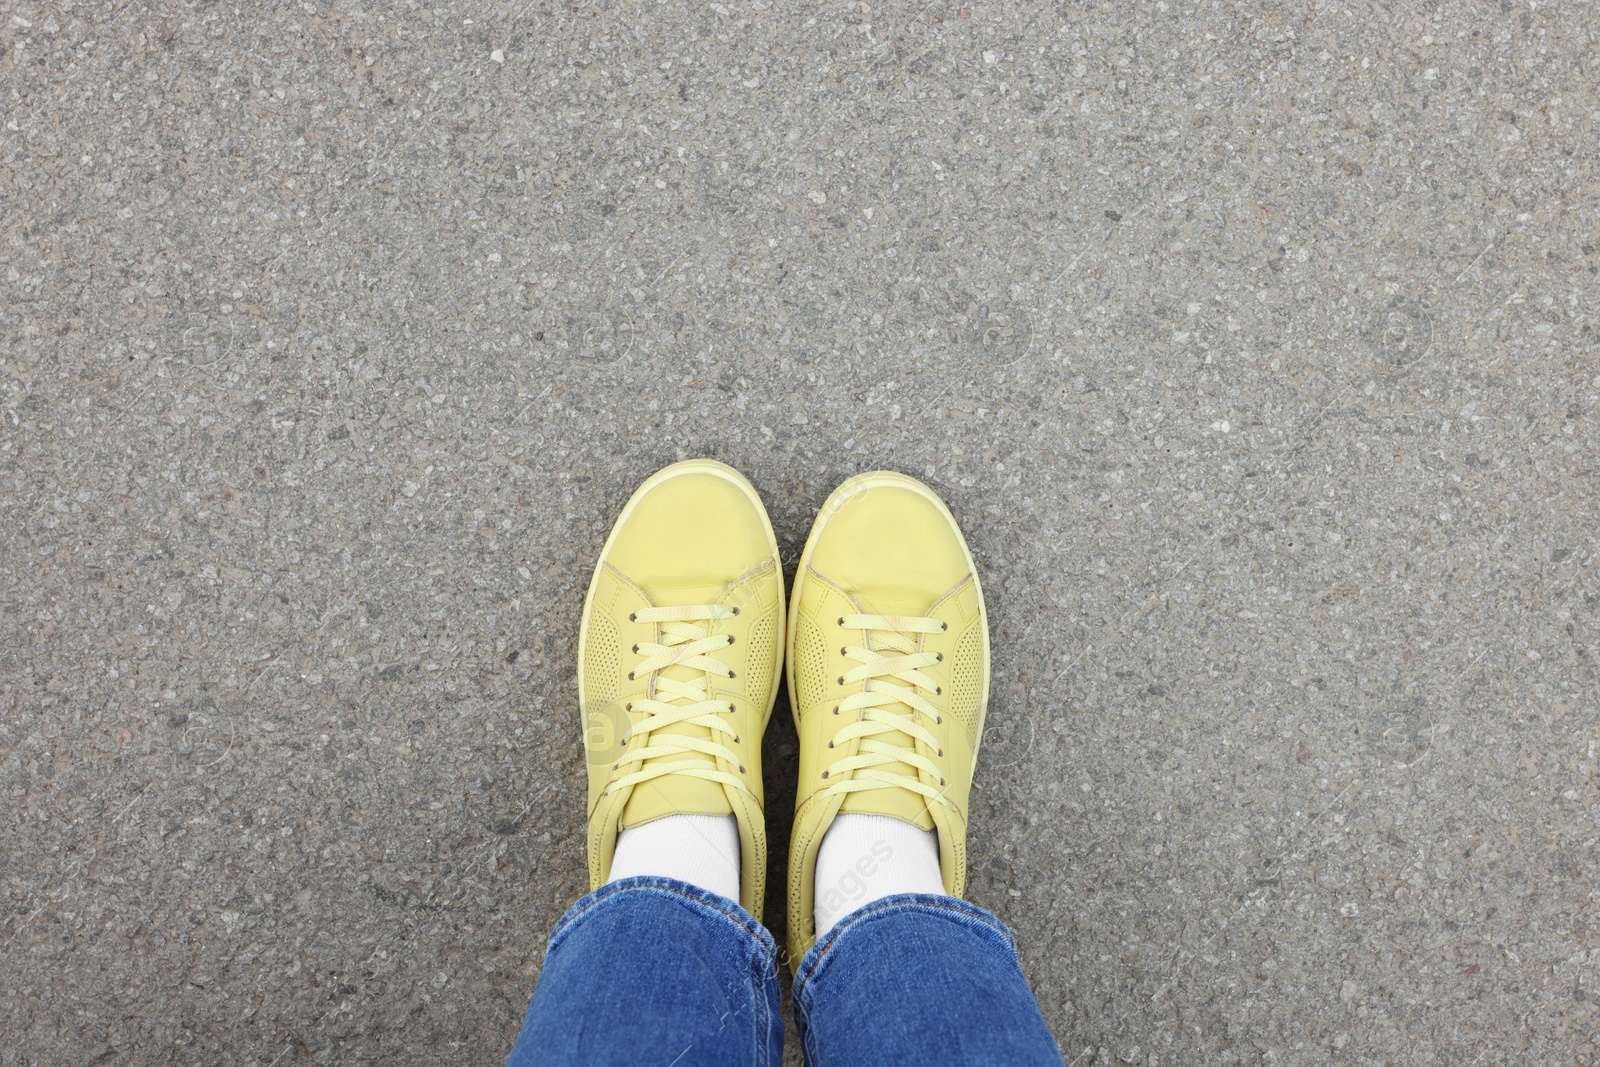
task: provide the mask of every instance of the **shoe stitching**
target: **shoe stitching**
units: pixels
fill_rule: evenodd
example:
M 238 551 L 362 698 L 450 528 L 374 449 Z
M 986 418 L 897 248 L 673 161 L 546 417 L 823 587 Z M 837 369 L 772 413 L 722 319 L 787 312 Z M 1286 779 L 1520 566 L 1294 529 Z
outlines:
M 730 581 L 725 587 L 722 595 L 725 595 L 735 587 L 763 573 L 774 566 L 775 560 L 769 556 L 762 564 Z

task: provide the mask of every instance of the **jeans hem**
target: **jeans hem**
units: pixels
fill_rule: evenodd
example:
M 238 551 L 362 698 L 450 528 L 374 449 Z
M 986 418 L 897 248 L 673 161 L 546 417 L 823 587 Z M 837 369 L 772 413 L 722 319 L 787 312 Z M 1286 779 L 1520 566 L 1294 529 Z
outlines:
M 641 875 L 610 882 L 590 892 L 575 902 L 557 922 L 548 941 L 546 955 L 555 950 L 570 931 L 583 921 L 592 910 L 606 901 L 623 893 L 634 892 L 658 893 L 678 898 L 679 902 L 698 911 L 714 913 L 741 931 L 754 945 L 753 957 L 766 959 L 775 970 L 776 964 L 776 946 L 771 934 L 737 902 L 690 883 L 662 876 Z
M 802 959 L 794 977 L 793 996 L 798 1004 L 825 965 L 829 954 L 840 941 L 853 930 L 868 925 L 899 912 L 916 911 L 962 920 L 974 921 L 987 927 L 1019 966 L 1016 943 L 1008 928 L 993 914 L 978 906 L 960 898 L 939 894 L 906 893 L 894 895 L 876 900 L 845 916 L 822 938 L 815 943 Z

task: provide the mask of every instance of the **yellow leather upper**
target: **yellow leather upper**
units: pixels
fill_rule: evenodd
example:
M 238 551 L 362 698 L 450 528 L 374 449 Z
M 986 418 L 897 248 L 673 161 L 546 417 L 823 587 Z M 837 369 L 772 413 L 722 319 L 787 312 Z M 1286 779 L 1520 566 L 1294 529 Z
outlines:
M 782 574 L 770 525 L 755 490 L 731 468 L 702 459 L 669 467 L 648 479 L 623 510 L 597 565 L 586 602 L 580 644 L 579 688 L 589 775 L 589 862 L 593 887 L 607 880 L 619 830 L 673 814 L 735 815 L 740 825 L 742 862 L 741 903 L 759 917 L 765 880 L 765 846 L 760 752 L 762 735 L 775 698 L 783 616 Z M 647 742 L 628 731 L 644 717 L 632 704 L 643 698 L 664 699 L 658 684 L 661 678 L 707 683 L 709 697 L 732 708 L 726 713 L 738 740 L 723 732 L 713 739 L 733 757 L 707 761 L 742 784 L 736 787 L 683 774 L 670 774 L 617 789 L 612 783 L 643 766 L 633 755 Z M 647 607 L 726 604 L 739 614 L 710 622 L 708 633 L 732 636 L 733 643 L 714 655 L 734 673 L 726 678 L 676 664 L 643 675 L 632 671 L 644 659 L 634 647 L 662 640 L 663 625 L 631 618 Z M 656 737 L 712 738 L 709 728 L 686 721 L 657 732 Z
M 880 485 L 871 483 L 844 498 L 826 518 L 826 531 L 811 548 L 810 570 L 835 585 L 867 614 L 919 614 L 970 574 L 963 546 L 936 500 L 894 482 Z
M 938 833 L 945 890 L 959 896 L 965 880 L 965 832 L 969 793 L 984 718 L 989 672 L 987 625 L 980 585 L 958 528 L 933 491 L 904 475 L 876 472 L 847 481 L 825 504 L 807 546 L 793 590 L 790 614 L 789 681 L 800 746 L 796 815 L 790 854 L 789 949 L 794 967 L 812 943 L 812 888 L 817 848 L 833 817 L 841 811 L 894 816 Z M 941 722 L 918 721 L 939 743 L 934 747 L 900 732 L 880 739 L 924 754 L 941 768 L 943 783 L 904 762 L 875 770 L 911 775 L 937 788 L 943 801 L 932 801 L 905 788 L 881 788 L 831 795 L 823 772 L 844 756 L 853 755 L 856 741 L 828 747 L 849 719 L 835 710 L 848 695 L 863 691 L 863 683 L 842 680 L 857 663 L 844 654 L 847 646 L 861 646 L 867 634 L 841 625 L 841 620 L 856 615 L 913 616 L 935 619 L 948 625 L 943 632 L 918 635 L 917 651 L 939 653 L 943 659 L 921 671 L 936 684 L 938 692 L 918 691 L 941 712 Z

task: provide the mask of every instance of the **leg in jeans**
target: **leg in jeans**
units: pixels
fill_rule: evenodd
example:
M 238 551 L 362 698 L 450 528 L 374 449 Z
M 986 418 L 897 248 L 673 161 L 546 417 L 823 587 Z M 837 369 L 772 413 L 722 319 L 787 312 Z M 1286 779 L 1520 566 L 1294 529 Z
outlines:
M 775 536 L 757 491 L 735 470 L 707 459 L 677 463 L 649 477 L 627 502 L 601 552 L 584 603 L 578 650 L 578 693 L 587 761 L 589 893 L 564 916 L 551 937 L 545 963 L 510 1065 L 778 1065 L 783 1037 L 773 939 L 751 916 L 761 912 L 767 873 L 760 742 L 776 697 L 784 614 L 783 575 Z
M 779 1011 L 775 945 L 770 935 L 739 904 L 685 882 L 656 877 L 636 877 L 609 884 L 579 900 L 558 923 L 550 941 L 542 973 L 508 1067 L 547 1065 L 639 1067 L 686 1065 L 777 1067 L 781 1060 L 783 1025 Z
M 1011 934 L 992 914 L 965 901 L 945 895 L 905 894 L 877 900 L 841 920 L 807 952 L 796 975 L 794 995 L 809 1067 L 947 1067 L 1004 1064 L 1010 1067 L 1060 1067 L 1062 1058 L 1022 974 Z
M 906 1065 L 1061 1064 L 1060 1056 L 1020 969 L 1012 936 L 995 917 L 964 900 L 970 795 L 991 680 L 987 612 L 975 563 L 953 514 L 931 488 L 905 475 L 880 471 L 849 478 L 824 503 L 799 560 L 791 600 L 788 670 L 800 748 L 796 812 L 790 854 L 788 941 L 795 971 L 796 1010 L 811 1067 Z

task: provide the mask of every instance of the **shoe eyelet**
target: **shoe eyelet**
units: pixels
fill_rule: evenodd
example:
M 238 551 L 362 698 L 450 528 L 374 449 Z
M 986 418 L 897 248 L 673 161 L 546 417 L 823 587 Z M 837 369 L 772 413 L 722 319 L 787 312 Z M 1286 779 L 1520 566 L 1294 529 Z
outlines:
M 635 672 L 630 671 L 627 676 L 629 681 L 635 680 Z
M 744 774 L 748 772 L 745 766 L 741 765 L 739 768 L 739 773 Z
M 740 608 L 736 607 L 732 607 L 732 615 L 736 617 L 740 614 Z
M 728 711 L 732 712 L 737 710 L 735 703 L 729 701 L 728 707 Z
M 834 740 L 829 740 L 827 747 L 830 749 L 836 748 Z
M 934 691 L 936 696 L 942 695 L 942 687 L 938 687 L 936 686 Z
M 739 735 L 735 734 L 731 740 L 735 743 L 739 743 L 741 739 Z
M 637 622 L 636 613 L 630 613 L 628 617 L 630 622 Z
M 840 706 L 835 706 L 832 710 L 832 714 L 836 715 L 840 715 Z
M 947 622 L 941 622 L 941 632 L 948 632 L 949 627 Z
M 943 653 L 936 653 L 936 662 L 943 662 L 944 658 Z
M 948 785 L 947 780 L 941 777 L 940 782 L 940 787 Z
M 829 778 L 829 772 L 824 770 L 821 774 L 821 779 L 825 779 Z
M 728 639 L 727 644 L 731 646 L 735 643 L 736 638 L 732 635 L 728 635 Z
M 846 647 L 841 647 L 840 652 L 840 656 L 848 656 L 848 651 Z
M 935 721 L 935 725 L 942 725 L 942 717 L 936 716 Z
M 730 680 L 737 677 L 736 671 L 730 670 L 727 676 Z
M 628 702 L 630 703 L 625 704 L 624 710 L 627 712 L 631 712 L 633 710 L 633 706 L 632 702 Z
M 636 642 L 631 649 L 632 653 L 637 654 L 639 651 L 639 646 Z
M 837 621 L 837 625 L 842 628 L 845 624 L 844 617 L 840 616 Z
M 944 755 L 944 751 L 942 748 L 938 748 L 936 754 L 941 757 Z
M 843 676 L 840 676 L 837 680 L 837 684 L 842 686 L 846 684 Z

